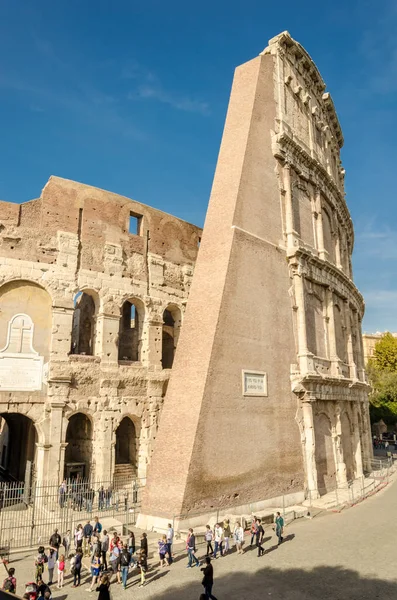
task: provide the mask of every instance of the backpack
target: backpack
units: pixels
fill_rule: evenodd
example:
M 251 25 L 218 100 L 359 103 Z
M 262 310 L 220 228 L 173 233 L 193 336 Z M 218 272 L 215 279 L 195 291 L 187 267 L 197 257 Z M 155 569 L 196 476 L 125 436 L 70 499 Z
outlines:
M 15 581 L 13 577 L 8 577 L 4 582 L 3 586 L 3 590 L 11 593 L 15 593 Z
M 120 560 L 121 558 L 121 565 L 124 566 L 128 566 L 129 564 L 129 557 L 127 552 L 122 552 L 121 555 Z

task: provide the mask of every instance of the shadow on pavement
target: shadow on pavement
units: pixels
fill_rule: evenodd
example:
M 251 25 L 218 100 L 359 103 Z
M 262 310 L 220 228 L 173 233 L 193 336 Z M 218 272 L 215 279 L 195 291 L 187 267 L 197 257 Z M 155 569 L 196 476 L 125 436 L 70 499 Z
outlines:
M 356 571 L 345 569 L 341 567 L 317 567 L 311 570 L 295 569 L 277 569 L 265 567 L 254 573 L 248 573 L 244 571 L 234 571 L 217 578 L 215 562 L 214 567 L 214 581 L 213 594 L 219 600 L 262 600 L 266 597 L 276 600 L 346 600 L 370 600 L 377 598 L 384 600 L 395 600 L 397 596 L 397 582 L 378 579 L 370 577 L 362 577 Z M 198 570 L 192 571 L 193 581 L 182 588 L 173 587 L 163 593 L 150 595 L 150 599 L 173 600 L 198 600 L 203 590 L 201 585 L 202 573 Z M 391 564 L 392 574 L 394 577 L 394 568 Z

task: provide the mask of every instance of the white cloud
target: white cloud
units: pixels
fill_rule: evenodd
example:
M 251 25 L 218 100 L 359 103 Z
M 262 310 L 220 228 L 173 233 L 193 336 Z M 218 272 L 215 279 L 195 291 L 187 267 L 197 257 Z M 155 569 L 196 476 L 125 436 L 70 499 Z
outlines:
M 181 95 L 166 91 L 159 85 L 151 85 L 145 84 L 139 86 L 135 92 L 131 92 L 128 97 L 133 100 L 138 98 L 143 99 L 151 99 L 170 106 L 174 109 L 189 112 L 198 113 L 204 115 L 209 115 L 209 104 L 203 101 L 194 99 Z

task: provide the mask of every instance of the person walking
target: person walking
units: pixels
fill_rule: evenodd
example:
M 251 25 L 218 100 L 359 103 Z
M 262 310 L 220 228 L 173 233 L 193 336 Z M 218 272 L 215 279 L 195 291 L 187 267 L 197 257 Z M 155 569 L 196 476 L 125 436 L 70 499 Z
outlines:
M 275 527 L 276 535 L 278 538 L 278 545 L 282 544 L 283 538 L 284 520 L 280 513 L 281 512 L 277 512 L 275 522 Z
M 126 589 L 127 585 L 128 572 L 131 560 L 131 556 L 128 550 L 127 544 L 123 543 L 120 555 L 120 566 L 123 589 Z
M 82 557 L 82 552 L 81 548 L 78 548 L 76 552 L 73 570 L 74 579 L 73 583 L 73 587 L 77 587 L 80 586 L 81 580 Z
M 99 520 L 98 516 L 97 515 L 94 519 L 94 522 L 93 533 L 99 537 L 102 531 L 102 525 Z
M 166 535 L 163 535 L 158 541 L 159 555 L 160 563 L 160 567 L 168 566 L 169 565 L 169 561 L 167 560 L 168 548 L 167 539 Z
M 211 529 L 210 525 L 206 525 L 205 538 L 205 539 L 207 545 L 206 552 L 206 556 L 209 556 L 210 553 L 213 554 L 213 550 L 212 543 L 214 536 L 213 532 Z
M 55 529 L 49 540 L 49 546 L 55 550 L 56 555 L 55 559 L 57 560 L 58 558 L 59 548 L 61 544 L 61 537 L 58 532 L 58 529 Z
M 59 559 L 57 561 L 57 586 L 60 590 L 63 586 L 64 580 L 65 560 L 65 556 L 61 555 Z
M 80 524 L 76 527 L 74 535 L 75 545 L 76 553 L 78 549 L 82 549 L 83 535 L 83 528 L 81 524 Z
M 110 557 L 110 564 L 112 573 L 117 576 L 116 577 L 117 583 L 119 584 L 121 583 L 120 578 L 120 554 L 121 552 L 119 547 L 116 543 L 111 550 Z M 111 582 L 111 577 L 110 580 Z
M 148 555 L 148 546 L 147 535 L 144 531 L 141 536 L 140 545 L 140 549 L 144 551 L 147 558 Z
M 109 592 L 110 583 L 108 575 L 105 574 L 101 576 L 100 584 L 96 589 L 99 593 L 97 600 L 110 600 L 110 590 Z
M 100 574 L 101 560 L 101 554 L 98 550 L 94 555 L 91 560 L 91 571 L 92 579 L 90 587 L 86 590 L 91 592 L 94 590 L 94 586 L 97 582 L 98 578 Z
M 102 562 L 104 570 L 107 571 L 108 567 L 107 562 L 107 553 L 109 549 L 109 536 L 106 529 L 105 531 L 104 529 L 101 544 L 101 550 Z
M 38 581 L 42 579 L 42 577 L 44 570 L 45 565 L 48 561 L 48 558 L 46 554 L 45 555 L 45 550 L 43 546 L 38 547 L 38 554 L 35 560 L 35 579 L 37 584 L 39 582 Z
M 216 559 L 218 551 L 219 549 L 220 555 L 221 556 L 222 556 L 223 548 L 222 549 L 223 541 L 223 530 L 219 523 L 218 522 L 215 526 L 214 531 L 214 540 L 215 544 L 214 553 L 214 559 Z
M 127 543 L 128 549 L 129 552 L 131 557 L 130 562 L 130 566 L 132 566 L 136 564 L 136 562 L 134 556 L 136 547 L 135 544 L 135 537 L 134 533 L 131 529 L 128 533 L 128 539 Z
M 256 540 L 257 526 L 257 517 L 253 515 L 253 519 L 251 523 L 251 529 L 250 527 L 251 533 L 251 540 L 250 544 L 252 547 L 254 540 Z
M 169 565 L 171 565 L 173 561 L 172 556 L 172 547 L 174 536 L 174 530 L 171 523 L 168 523 L 168 527 L 166 535 L 167 546 L 168 550 L 168 559 Z
M 261 519 L 258 518 L 256 521 L 257 525 L 256 538 L 256 546 L 258 549 L 258 557 L 263 556 L 265 552 L 264 548 L 262 546 L 264 534 L 265 533 L 263 527 L 261 523 Z
M 208 555 L 205 559 L 205 567 L 200 570 L 204 573 L 202 584 L 204 588 L 205 595 L 205 599 L 216 600 L 218 599 L 212 595 L 213 579 L 213 567 L 211 563 L 211 559 Z
M 105 492 L 103 486 L 101 486 L 98 491 L 98 509 L 99 511 L 103 510 L 105 501 Z
M 230 548 L 229 539 L 230 541 L 231 533 L 230 523 L 229 519 L 225 519 L 223 523 L 223 530 L 225 546 L 224 549 L 224 554 L 225 556 L 228 552 Z
M 236 550 L 238 554 L 243 554 L 242 545 L 243 547 L 244 539 L 244 530 L 240 522 L 236 522 L 233 535 L 236 547 Z
M 89 554 L 90 545 L 91 539 L 93 532 L 93 527 L 90 522 L 91 521 L 87 521 L 86 525 L 84 526 L 83 533 L 83 552 L 84 556 L 88 556 Z
M 63 537 L 62 544 L 64 546 L 65 550 L 65 557 L 68 558 L 70 554 L 71 538 L 71 531 L 69 530 L 68 529 L 66 533 Z
M 188 555 L 188 563 L 187 568 L 192 568 L 192 566 L 199 566 L 199 561 L 195 555 L 196 550 L 195 545 L 195 536 L 192 528 L 190 528 L 189 533 L 187 538 L 186 547 Z M 191 564 L 194 562 L 194 565 Z
M 58 491 L 59 501 L 59 505 L 61 509 L 64 508 L 66 501 L 67 489 L 67 485 L 65 479 L 61 484 Z
M 147 555 L 145 551 L 146 550 L 141 549 L 140 552 L 138 562 L 138 566 L 140 570 L 141 578 L 141 582 L 138 587 L 143 587 L 146 583 L 145 575 L 147 571 L 148 566 L 147 565 Z
M 56 552 L 54 548 L 50 548 L 48 558 L 47 564 L 48 568 L 48 574 L 49 578 L 48 585 L 51 586 L 53 582 L 54 571 L 56 563 L 57 558 L 56 557 Z
M 15 571 L 14 567 L 8 568 L 6 562 L 3 561 L 3 563 L 7 572 L 7 576 L 4 581 L 1 589 L 11 594 L 16 594 L 17 582 L 15 575 Z

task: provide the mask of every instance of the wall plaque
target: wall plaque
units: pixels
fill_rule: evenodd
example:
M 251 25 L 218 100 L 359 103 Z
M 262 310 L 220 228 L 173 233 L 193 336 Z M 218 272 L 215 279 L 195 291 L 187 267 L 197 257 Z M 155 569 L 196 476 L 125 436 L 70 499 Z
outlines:
M 17 314 L 9 321 L 7 340 L 6 346 L 0 352 L 0 391 L 28 391 L 41 390 L 43 382 L 43 365 L 44 359 L 33 348 L 33 341 L 34 325 L 30 317 L 24 314 Z
M 267 373 L 259 371 L 243 370 L 242 374 L 243 396 L 268 396 L 267 377 Z

